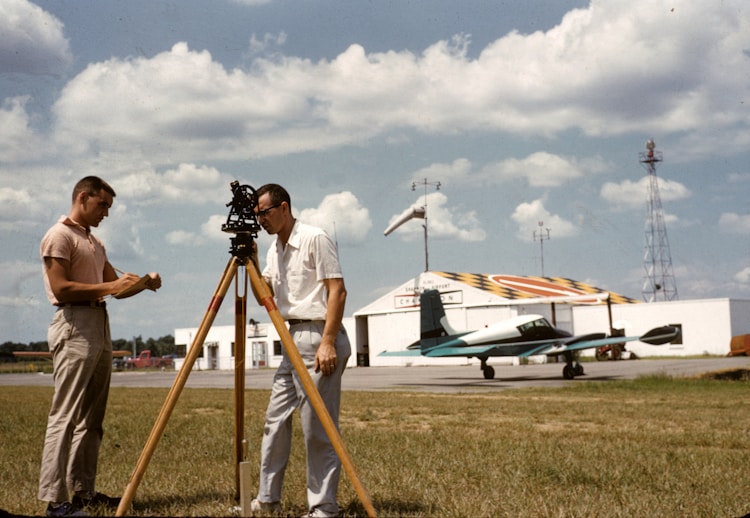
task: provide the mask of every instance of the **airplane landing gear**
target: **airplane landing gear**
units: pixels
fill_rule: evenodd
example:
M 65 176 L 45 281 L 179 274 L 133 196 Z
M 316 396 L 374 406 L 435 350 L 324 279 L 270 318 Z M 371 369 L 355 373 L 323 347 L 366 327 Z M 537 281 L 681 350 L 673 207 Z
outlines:
M 565 355 L 566 364 L 563 370 L 563 377 L 568 380 L 573 379 L 577 376 L 581 376 L 584 375 L 584 369 L 582 365 L 578 362 L 577 355 L 574 356 L 571 352 Z
M 487 358 L 479 358 L 481 362 L 480 370 L 482 370 L 484 378 L 488 380 L 494 379 L 495 371 L 493 367 L 487 364 Z

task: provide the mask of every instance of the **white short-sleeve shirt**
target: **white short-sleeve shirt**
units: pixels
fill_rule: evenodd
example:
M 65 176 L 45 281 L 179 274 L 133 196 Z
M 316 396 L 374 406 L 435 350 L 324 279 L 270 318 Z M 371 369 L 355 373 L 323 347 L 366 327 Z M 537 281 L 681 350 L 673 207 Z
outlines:
M 325 320 L 327 305 L 327 292 L 323 280 L 343 277 L 335 245 L 326 232 L 319 228 L 296 221 L 285 247 L 277 237 L 268 250 L 265 267 L 262 276 L 273 288 L 276 304 L 282 317 L 287 320 L 294 319 Z

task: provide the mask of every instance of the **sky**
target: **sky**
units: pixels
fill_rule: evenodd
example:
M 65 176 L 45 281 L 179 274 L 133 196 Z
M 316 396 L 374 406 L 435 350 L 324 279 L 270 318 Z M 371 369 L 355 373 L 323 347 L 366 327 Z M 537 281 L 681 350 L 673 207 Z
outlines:
M 230 235 L 220 230 L 229 213 L 232 180 L 256 188 L 273 181 L 289 189 L 296 218 L 325 228 L 337 243 L 348 292 L 346 317 L 425 270 L 566 277 L 635 298 L 642 297 L 648 174 L 637 157 L 651 138 L 663 155 L 657 171 L 678 299 L 750 298 L 750 81 L 750 6 L 743 0 L 646 1 L 642 0 L 352 0 L 182 0 L 178 1 L 2 0 L 0 12 L 0 341 L 44 341 L 53 311 L 43 289 L 38 243 L 48 228 L 69 209 L 73 185 L 85 175 L 100 175 L 118 191 L 110 215 L 94 232 L 105 242 L 112 265 L 137 274 L 159 271 L 163 288 L 109 304 L 113 338 L 160 337 L 201 323 L 229 259 Z M 427 247 L 422 220 L 412 219 L 386 237 L 383 232 L 405 209 L 426 206 Z M 234 297 L 245 288 L 230 288 L 214 325 L 234 325 Z M 266 311 L 250 301 L 249 317 L 268 322 Z M 272 238 L 261 232 L 256 239 L 263 258 Z

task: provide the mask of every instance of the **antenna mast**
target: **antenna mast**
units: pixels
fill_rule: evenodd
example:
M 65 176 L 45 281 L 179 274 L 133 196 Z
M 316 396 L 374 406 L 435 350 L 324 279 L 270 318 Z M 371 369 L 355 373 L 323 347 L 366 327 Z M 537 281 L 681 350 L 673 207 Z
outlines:
M 656 150 L 654 141 L 650 138 L 646 143 L 647 152 L 639 152 L 639 161 L 648 173 L 648 194 L 645 233 L 644 267 L 646 274 L 642 289 L 642 296 L 646 302 L 653 302 L 660 298 L 665 301 L 677 300 L 677 291 L 669 245 L 660 196 L 656 171 L 656 165 L 663 160 L 661 152 Z
M 533 235 L 535 242 L 537 238 L 537 232 L 539 236 L 541 256 L 541 276 L 544 277 L 544 254 L 543 243 L 545 239 L 548 240 L 550 239 L 550 228 L 543 229 L 544 221 L 538 221 L 539 231 L 533 231 Z M 545 235 L 545 230 L 546 232 L 546 238 Z
M 423 215 L 424 223 L 423 225 L 424 233 L 425 267 L 425 272 L 429 272 L 428 245 L 428 232 L 427 207 L 427 189 L 428 185 L 433 185 L 439 191 L 441 184 L 440 182 L 429 182 L 425 177 L 420 183 L 424 185 L 424 217 Z M 412 191 L 416 191 L 417 182 L 412 182 Z

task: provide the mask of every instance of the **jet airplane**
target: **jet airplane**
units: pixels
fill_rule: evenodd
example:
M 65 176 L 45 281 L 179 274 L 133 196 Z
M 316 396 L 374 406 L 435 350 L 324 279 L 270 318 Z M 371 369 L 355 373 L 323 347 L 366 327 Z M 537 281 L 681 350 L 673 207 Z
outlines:
M 401 351 L 383 351 L 380 356 L 471 357 L 479 358 L 485 379 L 494 379 L 495 369 L 487 363 L 489 357 L 528 357 L 534 355 L 563 356 L 566 362 L 562 374 L 565 379 L 572 379 L 585 373 L 583 367 L 578 360 L 579 351 L 602 346 L 636 340 L 652 345 L 661 345 L 671 342 L 680 335 L 680 329 L 674 326 L 657 327 L 640 336 L 607 336 L 604 332 L 575 336 L 568 332 L 554 327 L 541 315 L 519 315 L 478 330 L 462 332 L 456 330 L 448 323 L 439 292 L 435 290 L 426 290 L 420 294 L 420 340 Z

